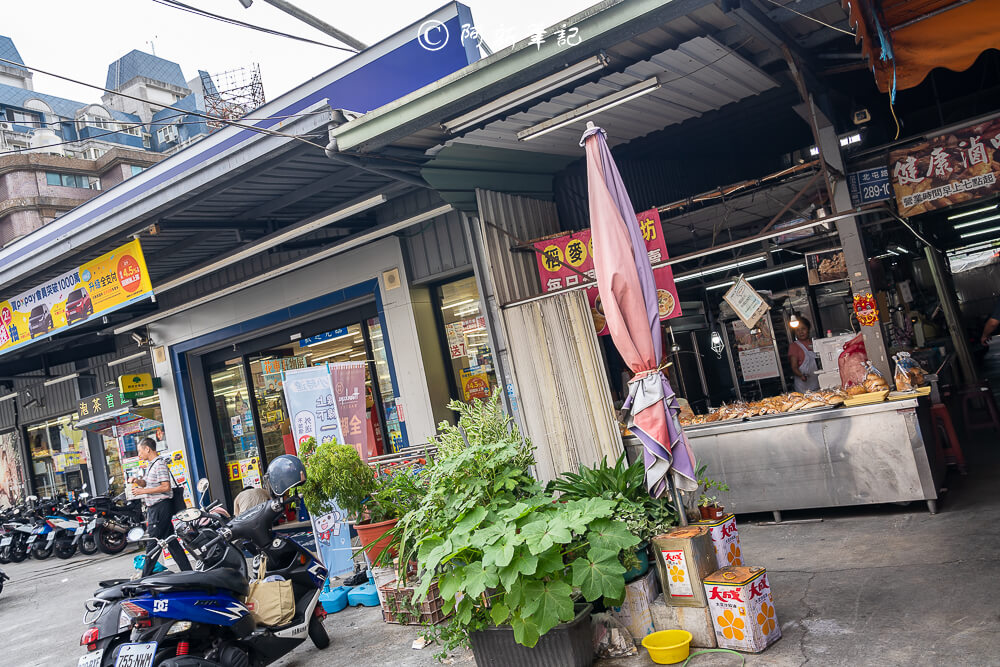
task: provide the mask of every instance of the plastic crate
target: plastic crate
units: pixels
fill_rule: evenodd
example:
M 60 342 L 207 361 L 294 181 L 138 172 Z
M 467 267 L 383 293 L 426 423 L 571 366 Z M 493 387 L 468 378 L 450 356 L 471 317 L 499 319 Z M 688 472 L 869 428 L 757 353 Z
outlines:
M 436 582 L 432 583 L 428 590 L 428 598 L 417 604 L 413 604 L 414 587 L 410 586 L 398 587 L 394 581 L 379 587 L 384 599 L 383 608 L 383 620 L 388 623 L 410 625 L 437 624 L 449 616 L 442 612 L 443 603 Z

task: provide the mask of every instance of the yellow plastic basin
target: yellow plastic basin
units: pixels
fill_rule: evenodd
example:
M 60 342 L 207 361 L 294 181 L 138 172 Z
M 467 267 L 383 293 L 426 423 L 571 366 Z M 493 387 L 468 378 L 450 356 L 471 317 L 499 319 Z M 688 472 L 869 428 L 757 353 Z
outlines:
M 689 647 L 693 637 L 690 632 L 683 630 L 666 630 L 652 633 L 646 636 L 641 643 L 648 651 L 653 662 L 657 664 L 675 664 L 684 661 L 689 655 Z

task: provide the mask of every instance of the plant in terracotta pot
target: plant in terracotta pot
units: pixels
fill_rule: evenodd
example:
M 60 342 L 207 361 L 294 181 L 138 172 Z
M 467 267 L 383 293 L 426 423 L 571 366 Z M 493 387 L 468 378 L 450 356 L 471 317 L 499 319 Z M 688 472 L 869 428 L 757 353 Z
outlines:
M 723 506 L 719 504 L 719 499 L 716 493 L 729 491 L 730 487 L 726 484 L 710 478 L 706 474 L 706 465 L 701 465 L 696 474 L 698 480 L 700 493 L 698 501 L 698 507 L 701 519 L 706 520 L 715 520 L 720 519 L 726 514 Z
M 471 405 L 451 404 L 460 414 L 458 426 L 442 423 L 438 443 L 438 459 L 426 470 L 428 488 L 420 506 L 400 520 L 400 562 L 409 554 L 415 554 L 418 582 L 414 599 L 421 602 L 435 581 L 444 605 L 443 612 L 454 615 L 449 623 L 430 627 L 426 635 L 440 644 L 445 652 L 470 642 L 479 664 L 540 664 L 555 652 L 576 651 L 588 656 L 592 653 L 589 625 L 589 601 L 605 598 L 620 601 L 624 594 L 624 571 L 618 555 L 640 541 L 613 517 L 615 502 L 601 497 L 562 501 L 545 492 L 529 471 L 534 462 L 531 445 L 499 410 L 497 397 Z
M 307 481 L 301 488 L 306 507 L 316 516 L 329 511 L 333 502 L 353 520 L 363 547 L 367 548 L 374 559 L 388 546 L 389 540 L 385 535 L 414 504 L 410 491 L 417 492 L 408 483 L 407 475 L 378 475 L 364 463 L 354 447 L 330 441 L 317 445 L 312 437 L 301 445 L 300 451 L 307 471 Z

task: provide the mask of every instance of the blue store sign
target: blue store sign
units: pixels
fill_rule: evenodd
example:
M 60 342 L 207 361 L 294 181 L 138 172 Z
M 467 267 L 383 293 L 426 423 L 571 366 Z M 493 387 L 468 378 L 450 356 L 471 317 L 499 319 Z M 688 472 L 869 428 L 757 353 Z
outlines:
M 893 198 L 893 191 L 890 183 L 888 167 L 879 167 L 848 173 L 848 186 L 852 203 L 856 207 Z

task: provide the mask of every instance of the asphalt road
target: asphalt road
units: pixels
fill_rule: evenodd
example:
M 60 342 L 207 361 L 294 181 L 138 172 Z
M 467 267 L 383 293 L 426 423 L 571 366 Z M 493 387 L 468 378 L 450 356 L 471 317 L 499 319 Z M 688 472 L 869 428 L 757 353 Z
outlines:
M 137 552 L 130 549 L 123 554 L 113 557 L 101 554 L 87 557 L 79 554 L 65 561 L 52 557 L 44 561 L 29 560 L 0 566 L 11 579 L 4 584 L 0 597 L 0 629 L 5 640 L 0 655 L 0 667 L 75 667 L 85 651 L 78 643 L 86 627 L 83 623 L 84 603 L 93 594 L 100 580 L 128 577 L 133 573 L 132 561 Z M 357 667 L 361 665 L 403 665 L 417 667 L 436 665 L 431 648 L 416 652 L 410 647 L 419 629 L 382 623 L 379 608 L 349 608 L 327 618 L 325 625 L 331 638 L 330 648 L 320 652 L 307 640 L 287 656 L 274 663 L 275 667 Z M 457 656 L 454 664 L 474 665 L 470 652 Z

